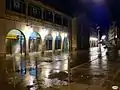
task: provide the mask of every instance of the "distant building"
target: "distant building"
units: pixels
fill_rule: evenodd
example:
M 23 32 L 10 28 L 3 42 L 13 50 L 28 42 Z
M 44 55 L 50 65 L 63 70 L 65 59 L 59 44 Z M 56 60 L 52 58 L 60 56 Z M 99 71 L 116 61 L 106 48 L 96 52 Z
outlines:
M 77 28 L 76 32 L 77 44 L 77 50 L 88 50 L 89 48 L 89 34 L 90 36 L 89 32 L 90 30 L 89 26 L 89 22 L 86 16 L 87 15 L 82 14 L 84 15 L 81 15 L 77 17 L 76 18 L 76 28 L 77 26 L 76 30 Z
M 120 31 L 115 22 L 113 22 L 112 25 L 110 25 L 108 33 L 108 39 L 109 43 L 115 46 L 119 49 L 120 49 Z
M 75 49 L 80 50 L 87 50 L 91 47 L 97 47 L 98 45 L 98 30 L 91 27 L 93 26 L 89 25 L 92 23 L 90 22 L 89 21 L 86 16 L 87 15 L 83 15 L 73 18 L 72 23 L 72 49 L 75 50 Z
M 119 49 L 120 49 L 120 32 L 119 28 L 114 21 L 111 26 L 110 24 L 110 27 L 108 33 L 108 39 L 109 43 L 115 46 Z
M 116 45 L 116 42 L 115 42 L 117 38 L 117 26 L 116 28 L 115 23 L 113 23 L 110 27 L 108 33 L 108 40 L 112 45 Z
M 91 27 L 90 30 L 90 38 L 89 39 L 90 47 L 97 47 L 98 45 L 98 33 L 97 29 L 95 29 Z

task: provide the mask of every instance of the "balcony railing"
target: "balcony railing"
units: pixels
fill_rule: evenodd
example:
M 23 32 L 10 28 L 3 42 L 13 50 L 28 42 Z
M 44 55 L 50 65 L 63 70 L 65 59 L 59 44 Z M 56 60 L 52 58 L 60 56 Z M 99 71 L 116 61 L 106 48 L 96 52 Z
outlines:
M 47 9 L 40 6 L 35 5 L 34 3 L 26 2 L 24 1 L 26 0 L 6 0 L 6 9 L 11 11 L 27 15 L 35 18 L 40 19 L 54 23 L 59 25 L 68 26 L 68 20 L 69 22 L 68 18 L 65 17 L 52 11 Z
M 28 7 L 28 16 L 30 16 L 40 19 L 42 19 L 42 13 L 41 8 L 36 6 L 32 4 L 29 4 Z

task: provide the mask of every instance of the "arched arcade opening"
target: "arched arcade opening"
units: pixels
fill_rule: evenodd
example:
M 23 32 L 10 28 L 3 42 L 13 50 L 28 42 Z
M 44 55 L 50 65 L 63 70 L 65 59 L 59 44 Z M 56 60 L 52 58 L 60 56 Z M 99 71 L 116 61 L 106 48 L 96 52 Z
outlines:
M 40 43 L 41 45 L 41 39 L 40 34 L 36 32 L 32 32 L 32 33 L 29 38 L 29 52 L 37 52 L 41 50 Z
M 63 51 L 68 51 L 69 49 L 69 42 L 68 37 L 64 37 L 63 44 Z
M 9 31 L 6 37 L 6 54 L 9 54 L 22 53 L 20 54 L 25 53 L 26 44 L 25 37 L 25 36 L 22 31 L 21 31 L 17 29 L 13 29 Z
M 52 50 L 52 46 L 53 42 L 52 44 L 53 38 L 51 34 L 50 34 L 46 36 L 45 39 L 45 50 Z
M 61 44 L 62 40 L 60 35 L 58 35 L 57 37 L 56 35 L 55 42 L 55 50 L 61 49 Z

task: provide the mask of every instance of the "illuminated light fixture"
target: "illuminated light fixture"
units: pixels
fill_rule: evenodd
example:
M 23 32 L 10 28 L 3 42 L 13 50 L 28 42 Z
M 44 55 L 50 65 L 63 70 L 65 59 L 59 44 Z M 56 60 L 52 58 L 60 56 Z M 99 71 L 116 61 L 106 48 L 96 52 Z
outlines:
M 44 40 L 45 36 L 47 36 L 49 32 L 48 31 L 47 29 L 42 29 L 41 31 L 40 29 L 40 34 L 42 39 Z
M 117 38 L 117 35 L 114 37 Z
M 64 40 L 64 36 L 65 38 L 64 33 L 61 34 L 62 40 Z
M 106 35 L 103 35 L 101 38 L 103 41 L 106 37 Z
M 90 37 L 90 41 L 98 41 L 98 38 L 92 37 Z
M 58 33 L 57 31 L 56 36 L 59 36 L 59 32 Z
M 69 35 L 66 33 L 63 35 L 66 37 Z
M 40 31 L 41 35 L 47 35 L 48 33 L 49 32 L 45 29 L 44 29 Z
M 53 30 L 52 35 L 54 38 L 57 36 L 57 33 L 54 31 Z
M 33 28 L 30 26 L 25 26 L 24 30 L 23 28 L 23 33 L 24 33 L 27 39 L 29 39 L 29 38 L 33 31 Z

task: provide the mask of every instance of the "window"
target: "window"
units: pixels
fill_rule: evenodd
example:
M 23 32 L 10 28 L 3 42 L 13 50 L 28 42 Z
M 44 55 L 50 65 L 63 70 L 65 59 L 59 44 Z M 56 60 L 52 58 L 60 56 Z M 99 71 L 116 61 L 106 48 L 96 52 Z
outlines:
M 61 16 L 57 14 L 55 14 L 55 23 L 61 25 Z
M 11 0 L 6 0 L 6 9 L 11 9 Z
M 25 2 L 21 0 L 6 0 L 6 9 L 20 13 L 21 13 L 25 14 L 25 10 L 26 6 L 25 8 Z
M 14 1 L 13 5 L 14 3 L 14 8 L 19 9 L 20 9 L 20 2 L 16 1 Z
M 42 15 L 41 10 L 41 8 L 31 4 L 29 4 L 28 7 L 28 16 L 32 16 L 36 18 L 41 19 L 42 17 L 41 13 Z
M 44 18 L 43 19 L 47 21 L 53 22 L 53 15 L 52 11 L 51 11 L 44 9 L 43 16 Z
M 33 12 L 34 15 L 37 15 L 37 8 L 34 7 L 32 12 Z
M 64 17 L 63 18 L 63 24 L 64 26 L 68 26 L 68 19 Z

